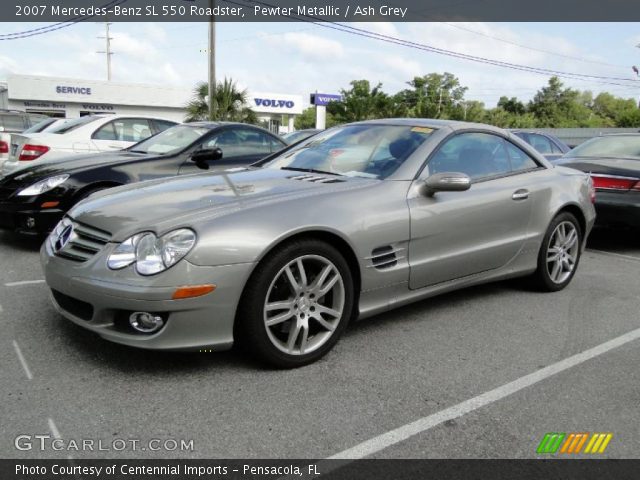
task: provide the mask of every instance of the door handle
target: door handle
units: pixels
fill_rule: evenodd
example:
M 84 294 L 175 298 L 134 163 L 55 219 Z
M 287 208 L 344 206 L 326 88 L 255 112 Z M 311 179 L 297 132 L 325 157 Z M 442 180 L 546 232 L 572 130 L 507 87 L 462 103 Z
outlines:
M 525 189 L 521 189 L 516 191 L 515 191 L 512 196 L 513 201 L 514 200 L 524 200 L 528 199 L 529 195 L 529 191 Z

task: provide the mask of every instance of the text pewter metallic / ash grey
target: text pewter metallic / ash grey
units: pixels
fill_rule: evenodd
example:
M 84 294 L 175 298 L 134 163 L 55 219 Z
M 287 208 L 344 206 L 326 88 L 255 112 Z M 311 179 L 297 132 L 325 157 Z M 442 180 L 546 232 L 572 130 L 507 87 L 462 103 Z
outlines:
M 571 281 L 595 219 L 593 185 L 585 173 L 552 165 L 531 147 L 505 130 L 479 124 L 419 119 L 366 121 L 329 129 L 287 149 L 259 165 L 239 171 L 216 172 L 140 183 L 98 193 L 74 207 L 42 246 L 41 260 L 55 307 L 71 321 L 114 342 L 142 348 L 175 350 L 226 349 L 238 341 L 261 359 L 280 367 L 295 367 L 315 361 L 331 349 L 351 318 L 363 318 L 444 292 L 480 283 L 528 275 L 541 290 L 559 291 Z

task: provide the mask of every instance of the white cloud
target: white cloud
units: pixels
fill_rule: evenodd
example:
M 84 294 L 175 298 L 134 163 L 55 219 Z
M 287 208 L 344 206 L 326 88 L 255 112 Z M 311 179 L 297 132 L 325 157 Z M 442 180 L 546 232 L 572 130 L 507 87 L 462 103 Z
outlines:
M 302 54 L 305 58 L 310 59 L 318 60 L 344 57 L 345 53 L 343 45 L 338 41 L 321 36 L 303 32 L 290 32 L 278 37 L 265 37 L 267 42 L 273 46 L 277 46 L 292 51 Z

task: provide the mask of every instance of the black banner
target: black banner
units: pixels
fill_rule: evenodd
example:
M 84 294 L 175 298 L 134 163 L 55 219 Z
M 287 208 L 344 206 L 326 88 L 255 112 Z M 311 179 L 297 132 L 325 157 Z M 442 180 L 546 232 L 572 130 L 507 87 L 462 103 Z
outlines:
M 623 0 L 583 0 L 579 2 L 572 0 L 365 0 L 358 1 L 346 0 L 3 0 L 0 4 L 0 15 L 4 22 L 77 22 L 81 21 L 144 22 L 187 22 L 210 21 L 213 15 L 217 22 L 267 22 L 286 21 L 309 22 L 383 22 L 468 21 L 599 21 L 639 21 L 640 9 L 635 1 Z
M 525 479 L 562 480 L 626 480 L 637 479 L 640 468 L 640 460 L 358 460 L 354 461 L 344 460 L 0 460 L 0 479 L 5 480 L 81 480 L 95 479 L 118 480 L 191 480 L 214 479 L 244 480 L 257 479 L 305 479 L 320 478 L 330 480 L 403 480 L 426 479 L 449 480 L 521 480 Z

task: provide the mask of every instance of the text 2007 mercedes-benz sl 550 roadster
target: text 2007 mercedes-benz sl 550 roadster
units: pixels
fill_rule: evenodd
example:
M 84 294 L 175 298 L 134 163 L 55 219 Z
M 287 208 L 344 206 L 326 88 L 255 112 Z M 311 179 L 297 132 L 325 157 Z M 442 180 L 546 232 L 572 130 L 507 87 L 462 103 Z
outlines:
M 480 124 L 418 119 L 364 121 L 329 129 L 243 170 L 199 174 L 120 187 L 95 194 L 72 208 L 44 243 L 40 256 L 55 307 L 68 319 L 112 341 L 136 347 L 173 350 L 226 349 L 238 341 L 263 360 L 280 367 L 297 367 L 317 360 L 333 347 L 351 319 L 365 317 L 446 291 L 510 277 L 529 276 L 542 290 L 559 291 L 571 282 L 595 218 L 593 185 L 584 172 L 553 166 L 527 144 L 504 130 Z

